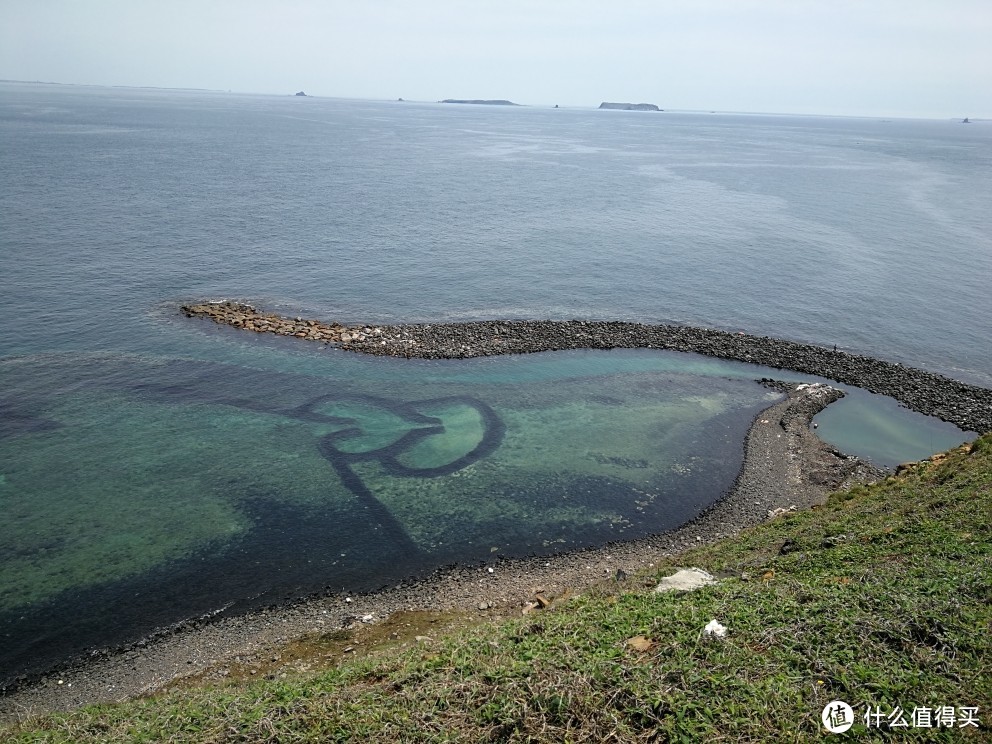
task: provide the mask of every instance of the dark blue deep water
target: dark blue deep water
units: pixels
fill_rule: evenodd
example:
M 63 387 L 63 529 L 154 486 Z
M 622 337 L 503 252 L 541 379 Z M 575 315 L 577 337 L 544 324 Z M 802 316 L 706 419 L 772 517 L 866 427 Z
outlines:
M 323 591 L 369 589 L 452 562 L 553 552 L 666 530 L 695 516 L 733 485 L 748 424 L 775 397 L 752 381 L 767 370 L 671 352 L 580 352 L 446 362 L 365 358 L 308 344 L 246 334 L 182 318 L 176 308 L 186 300 L 233 298 L 286 314 L 362 323 L 493 318 L 623 319 L 687 323 L 833 345 L 991 386 L 992 123 L 554 110 L 11 84 L 0 86 L 0 683 L 92 648 L 130 641 L 162 625 L 227 606 L 236 611 Z M 920 457 L 963 440 L 961 432 L 854 389 L 819 427 L 825 438 L 883 464 Z

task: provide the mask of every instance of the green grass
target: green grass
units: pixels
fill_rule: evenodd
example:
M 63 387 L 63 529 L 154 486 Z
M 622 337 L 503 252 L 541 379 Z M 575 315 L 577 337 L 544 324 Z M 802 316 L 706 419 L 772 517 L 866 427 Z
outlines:
M 992 434 L 970 446 L 919 465 L 913 473 L 834 495 L 824 507 L 783 517 L 716 544 L 698 548 L 662 566 L 657 573 L 597 587 L 550 610 L 511 621 L 478 624 L 411 650 L 386 650 L 312 676 L 178 690 L 149 699 L 29 720 L 0 733 L 14 742 L 457 741 L 804 741 L 821 739 L 820 711 L 829 700 L 846 700 L 860 717 L 866 706 L 912 711 L 915 706 L 977 706 L 981 728 L 910 728 L 889 732 L 856 724 L 846 738 L 930 741 L 988 740 L 992 717 Z M 692 593 L 659 595 L 650 589 L 671 566 L 698 566 L 730 578 Z M 701 629 L 714 617 L 730 629 L 724 640 L 703 639 Z M 636 651 L 626 641 L 639 635 L 653 642 L 647 651 Z

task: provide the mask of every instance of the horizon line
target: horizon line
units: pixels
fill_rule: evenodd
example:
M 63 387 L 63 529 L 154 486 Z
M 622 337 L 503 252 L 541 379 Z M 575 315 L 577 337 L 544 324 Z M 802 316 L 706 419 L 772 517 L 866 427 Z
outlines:
M 104 88 L 113 89 L 154 90 L 202 93 L 283 97 L 299 97 L 323 99 L 428 104 L 440 104 L 446 99 L 411 99 L 400 96 L 396 98 L 310 94 L 299 96 L 294 92 L 280 93 L 196 87 L 97 83 L 79 83 L 55 81 L 10 79 L 0 77 L 0 83 Z M 699 113 L 768 116 L 783 116 L 837 118 L 926 120 L 935 121 L 960 121 L 979 122 L 992 120 L 992 114 L 987 116 L 955 115 L 934 116 L 897 114 L 841 114 L 776 111 L 738 110 L 714 108 L 691 109 L 679 108 L 664 108 L 659 105 L 660 113 Z M 599 104 L 518 103 L 506 98 L 518 108 L 583 109 L 598 110 Z M 477 98 L 473 100 L 498 100 Z

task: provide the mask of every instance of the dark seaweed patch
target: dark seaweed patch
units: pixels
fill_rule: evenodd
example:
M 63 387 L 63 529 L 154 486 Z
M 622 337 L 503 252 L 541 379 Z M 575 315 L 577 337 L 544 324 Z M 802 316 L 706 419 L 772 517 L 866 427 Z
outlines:
M 591 458 L 600 464 L 609 465 L 631 469 L 644 469 L 649 467 L 649 463 L 645 460 L 641 459 L 634 459 L 615 456 L 607 456 L 599 453 L 591 454 Z
M 58 429 L 62 427 L 62 423 L 36 415 L 30 411 L 15 407 L 11 401 L 0 401 L 0 439 L 25 434 Z
M 300 507 L 260 496 L 250 499 L 245 507 L 253 528 L 237 540 L 211 544 L 184 558 L 170 561 L 141 574 L 93 586 L 67 590 L 36 604 L 0 611 L 0 694 L 21 675 L 32 679 L 61 663 L 107 647 L 121 647 L 194 618 L 213 614 L 222 606 L 224 615 L 234 615 L 290 601 L 320 591 L 373 591 L 412 575 L 421 574 L 435 567 L 431 556 L 410 556 L 403 546 L 381 536 L 385 530 L 360 504 L 348 511 Z

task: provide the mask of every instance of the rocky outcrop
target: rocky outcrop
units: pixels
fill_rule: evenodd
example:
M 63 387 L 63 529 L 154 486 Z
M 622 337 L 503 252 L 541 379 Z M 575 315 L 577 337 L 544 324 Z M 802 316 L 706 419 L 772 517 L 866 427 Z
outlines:
M 808 344 L 746 334 L 686 326 L 656 325 L 614 321 L 483 321 L 462 323 L 348 327 L 258 313 L 252 306 L 233 303 L 210 303 L 183 306 L 185 315 L 208 317 L 215 321 L 258 332 L 270 332 L 298 338 L 339 344 L 342 348 L 369 354 L 433 359 L 458 358 L 576 349 L 653 348 L 695 353 L 819 376 L 895 398 L 912 410 L 937 417 L 969 431 L 982 432 L 992 431 L 992 391 L 930 372 L 868 357 Z
M 625 110 L 630 111 L 662 111 L 657 105 L 648 103 L 636 103 L 601 102 L 599 109 Z

